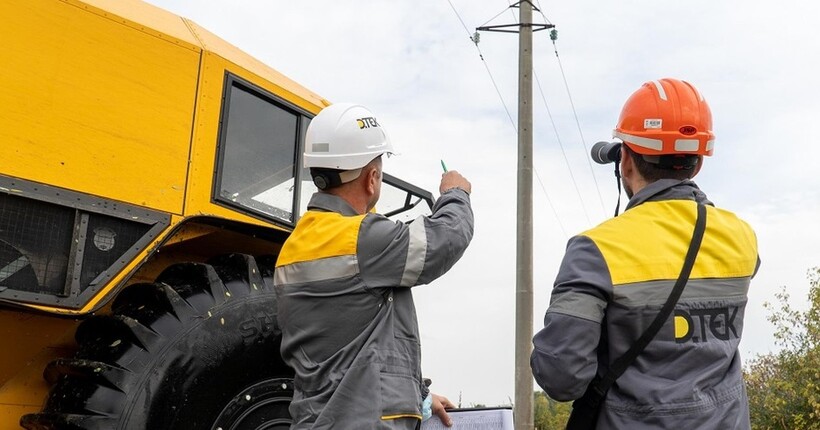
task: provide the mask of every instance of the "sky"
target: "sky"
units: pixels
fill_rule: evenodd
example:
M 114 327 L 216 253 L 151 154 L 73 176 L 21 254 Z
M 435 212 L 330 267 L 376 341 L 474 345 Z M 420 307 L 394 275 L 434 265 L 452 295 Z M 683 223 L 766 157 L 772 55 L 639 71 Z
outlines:
M 539 2 L 534 2 L 559 32 L 554 46 L 547 31 L 534 33 L 534 204 L 534 332 L 541 328 L 551 288 L 568 239 L 612 216 L 618 195 L 612 168 L 591 164 L 587 150 L 597 141 L 610 139 L 624 100 L 646 81 L 666 77 L 688 80 L 698 88 L 712 108 L 716 138 L 714 156 L 707 159 L 696 181 L 716 205 L 736 212 L 756 229 L 762 265 L 750 288 L 741 352 L 745 360 L 777 349 L 765 306 L 784 285 L 796 309 L 806 308 L 807 270 L 820 265 L 820 179 L 815 166 L 818 148 L 811 125 L 820 122 L 820 42 L 814 24 L 820 13 L 820 2 L 793 1 L 777 2 L 728 0 L 652 1 L 647 0 Z M 515 313 L 517 112 L 518 38 L 515 34 L 481 32 L 478 49 L 468 35 L 495 16 L 490 25 L 518 22 L 507 0 L 328 0 L 300 1 L 264 0 L 147 0 L 152 4 L 190 19 L 332 102 L 357 102 L 369 107 L 388 131 L 400 155 L 385 161 L 385 171 L 437 193 L 442 161 L 472 181 L 475 239 L 459 263 L 441 279 L 415 290 L 423 353 L 423 374 L 433 380 L 432 390 L 464 406 L 510 404 L 514 396 L 514 317 Z M 537 11 L 534 22 L 546 22 Z

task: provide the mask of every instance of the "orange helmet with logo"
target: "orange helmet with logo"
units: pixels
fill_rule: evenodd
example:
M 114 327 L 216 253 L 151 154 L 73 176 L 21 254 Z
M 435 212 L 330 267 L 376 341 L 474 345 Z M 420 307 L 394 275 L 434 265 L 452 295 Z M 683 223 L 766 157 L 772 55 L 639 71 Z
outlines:
M 712 155 L 715 137 L 712 130 L 712 117 L 710 109 L 700 92 L 688 82 L 669 78 L 665 78 L 646 83 L 631 95 L 624 105 L 617 125 L 612 136 L 619 138 L 635 152 L 644 155 Z

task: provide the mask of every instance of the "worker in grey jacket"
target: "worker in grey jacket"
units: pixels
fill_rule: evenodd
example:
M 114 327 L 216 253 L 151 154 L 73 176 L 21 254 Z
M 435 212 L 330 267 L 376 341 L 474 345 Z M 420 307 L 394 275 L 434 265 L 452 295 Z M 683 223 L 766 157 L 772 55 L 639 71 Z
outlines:
M 748 406 L 738 350 L 750 280 L 759 264 L 755 235 L 751 228 L 731 212 L 714 207 L 691 179 L 700 170 L 704 155 L 711 155 L 714 141 L 711 113 L 703 97 L 691 84 L 673 78 L 645 83 L 625 104 L 615 134 L 624 144 L 612 146 L 615 163 L 619 156 L 624 188 L 630 200 L 624 214 L 570 239 L 554 287 L 542 330 L 535 335 L 531 364 L 536 381 L 554 399 L 564 401 L 579 399 L 595 376 L 603 375 L 642 335 L 668 298 L 683 265 L 695 223 L 697 203 L 706 205 L 706 230 L 689 279 L 676 306 L 656 336 L 606 393 L 597 416 L 597 429 L 681 429 L 718 430 L 750 428 Z
M 290 407 L 294 429 L 416 429 L 424 415 L 435 414 L 447 425 L 452 425 L 444 408 L 454 407 L 446 398 L 430 394 L 421 377 L 419 333 L 411 287 L 431 282 L 449 270 L 465 251 L 473 235 L 473 215 L 470 204 L 471 184 L 458 173 L 451 171 L 442 176 L 440 194 L 430 217 L 420 217 L 408 224 L 394 222 L 372 211 L 380 195 L 383 154 L 392 152 L 392 147 L 380 124 L 368 110 L 358 105 L 334 104 L 321 111 L 311 122 L 306 137 L 305 163 L 320 191 L 311 198 L 308 209 L 283 247 L 278 258 L 275 279 L 278 302 L 278 322 L 282 331 L 281 357 L 294 369 L 294 397 Z

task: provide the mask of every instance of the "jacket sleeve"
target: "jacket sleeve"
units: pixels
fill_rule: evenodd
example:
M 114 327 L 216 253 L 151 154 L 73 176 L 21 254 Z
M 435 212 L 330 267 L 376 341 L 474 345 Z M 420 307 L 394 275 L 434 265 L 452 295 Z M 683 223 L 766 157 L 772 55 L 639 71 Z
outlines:
M 409 287 L 429 283 L 447 272 L 462 256 L 473 236 L 474 220 L 469 197 L 465 191 L 458 189 L 451 189 L 441 195 L 434 206 L 431 216 L 421 216 L 407 224 L 396 222 L 377 214 L 368 214 L 364 219 L 360 228 L 357 249 L 360 271 L 364 281 L 369 287 Z
M 608 300 L 612 292 L 611 276 L 600 252 L 592 240 L 583 236 L 577 236 L 570 240 L 555 282 L 550 304 L 544 319 L 544 327 L 533 338 L 534 349 L 531 358 L 531 367 L 536 381 L 552 399 L 562 401 L 574 400 L 581 397 L 598 370 L 598 349 L 601 338 L 601 326 Z

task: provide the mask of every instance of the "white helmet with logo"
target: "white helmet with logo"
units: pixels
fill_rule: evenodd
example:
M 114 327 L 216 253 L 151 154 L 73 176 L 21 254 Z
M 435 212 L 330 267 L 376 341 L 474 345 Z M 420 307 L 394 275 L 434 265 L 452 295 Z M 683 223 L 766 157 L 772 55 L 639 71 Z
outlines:
M 366 108 L 358 104 L 344 103 L 337 103 L 323 109 L 309 124 L 306 134 L 304 158 L 304 166 L 308 168 L 317 168 L 343 170 L 352 170 L 361 168 L 380 155 L 393 153 L 393 148 L 389 138 L 372 113 Z

